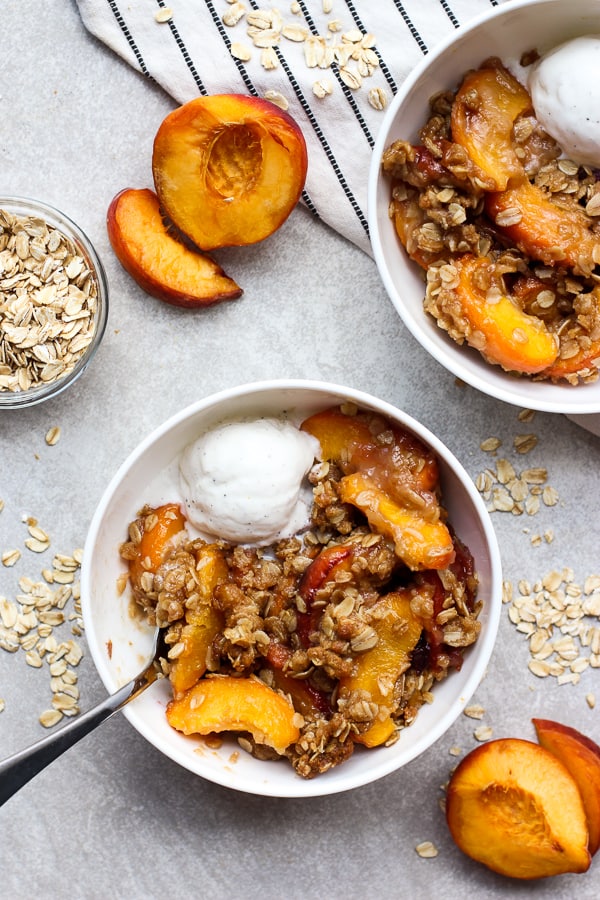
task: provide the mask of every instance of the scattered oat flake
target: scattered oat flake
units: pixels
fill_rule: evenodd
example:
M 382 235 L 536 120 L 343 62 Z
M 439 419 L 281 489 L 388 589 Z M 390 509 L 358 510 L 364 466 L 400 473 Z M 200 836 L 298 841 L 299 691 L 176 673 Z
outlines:
M 6 567 L 12 567 L 20 559 L 21 555 L 20 550 L 16 549 L 12 549 L 3 552 L 1 558 L 2 564 Z
M 485 452 L 492 452 L 498 449 L 501 445 L 501 440 L 496 437 L 490 437 L 481 442 L 480 449 Z
M 46 729 L 58 724 L 63 717 L 63 713 L 57 709 L 47 709 L 39 717 L 39 721 Z
M 460 756 L 462 752 L 461 748 L 457 746 L 452 746 L 449 750 L 449 754 L 456 757 Z
M 437 857 L 439 851 L 435 845 L 430 841 L 425 841 L 418 844 L 415 848 L 418 855 L 422 858 L 433 858 Z
M 463 711 L 466 716 L 470 718 L 476 719 L 480 719 L 484 716 L 485 711 L 483 707 L 478 705 L 471 705 L 466 707 Z
M 154 17 L 156 22 L 160 24 L 168 22 L 172 19 L 173 15 L 173 10 L 169 7 L 163 7 L 155 12 Z
M 516 451 L 521 454 L 525 454 L 534 449 L 538 442 L 538 437 L 534 434 L 525 434 L 523 435 L 517 435 L 514 439 L 513 443 Z
M 279 91 L 273 90 L 267 90 L 264 94 L 264 98 L 268 100 L 280 108 L 285 111 L 289 108 L 289 103 L 287 99 Z
M 593 693 L 588 693 L 585 698 L 588 705 L 592 710 L 594 708 L 596 703 L 595 696 Z
M 41 553 L 48 549 L 49 545 L 49 540 L 40 540 L 36 538 L 29 538 L 24 541 L 26 547 L 33 552 L 37 553 Z
M 484 742 L 490 739 L 493 735 L 493 729 L 489 726 L 482 726 L 474 730 L 473 735 L 477 741 Z
M 230 52 L 233 57 L 243 62 L 249 61 L 252 57 L 252 53 L 250 49 L 245 45 L 239 42 L 233 42 L 230 48 Z
M 59 441 L 61 434 L 61 430 L 59 426 L 54 426 L 48 430 L 45 436 L 45 442 L 50 446 L 54 446 Z
M 530 409 L 523 409 L 519 411 L 517 416 L 518 420 L 524 422 L 528 422 L 532 421 L 535 415 L 535 411 Z

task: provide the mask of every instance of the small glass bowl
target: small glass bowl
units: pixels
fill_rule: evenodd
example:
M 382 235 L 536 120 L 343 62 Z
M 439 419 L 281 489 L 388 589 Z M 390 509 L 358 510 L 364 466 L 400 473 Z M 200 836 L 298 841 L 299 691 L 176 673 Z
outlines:
M 0 390 L 0 409 L 17 409 L 31 406 L 57 396 L 75 382 L 89 365 L 104 335 L 108 314 L 108 284 L 103 266 L 92 244 L 86 234 L 67 216 L 57 209 L 39 201 L 27 198 L 7 197 L 0 197 L 0 209 L 22 218 L 30 217 L 42 220 L 51 228 L 57 230 L 73 242 L 95 279 L 97 292 L 92 340 L 71 370 L 51 381 L 33 384 L 31 387 L 17 391 L 6 389 Z M 0 312 L 0 327 L 3 318 Z

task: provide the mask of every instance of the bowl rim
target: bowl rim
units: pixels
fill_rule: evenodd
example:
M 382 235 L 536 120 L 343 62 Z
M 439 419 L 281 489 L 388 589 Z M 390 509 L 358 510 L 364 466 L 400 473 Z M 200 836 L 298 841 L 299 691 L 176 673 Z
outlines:
M 381 158 L 390 140 L 390 132 L 396 121 L 399 110 L 428 70 L 458 43 L 505 18 L 515 17 L 522 11 L 539 7 L 554 8 L 564 13 L 565 19 L 572 19 L 569 12 L 574 4 L 565 4 L 563 0 L 512 0 L 479 14 L 437 43 L 431 50 L 408 74 L 385 112 L 372 152 L 368 177 L 368 218 L 373 256 L 380 276 L 389 298 L 407 329 L 422 347 L 428 352 L 435 362 L 480 392 L 513 405 L 556 414 L 594 414 L 600 412 L 600 380 L 589 384 L 569 385 L 565 383 L 555 384 L 544 381 L 535 382 L 528 376 L 519 377 L 503 371 L 500 367 L 485 363 L 480 372 L 473 372 L 466 364 L 467 355 L 478 353 L 465 346 L 459 347 L 445 333 L 428 332 L 406 307 L 402 297 L 402 288 L 397 277 L 393 277 L 384 250 L 379 217 L 378 195 L 381 181 Z M 600 33 L 600 9 L 595 0 L 575 0 L 577 7 L 598 18 L 598 33 Z M 519 391 L 519 385 L 533 387 L 533 391 Z M 555 396 L 559 391 L 564 393 L 564 399 Z M 405 252 L 398 242 L 398 253 Z
M 471 672 L 461 687 L 460 696 L 445 709 L 423 740 L 411 748 L 399 762 L 393 755 L 378 759 L 374 756 L 367 772 L 338 775 L 335 781 L 327 780 L 327 773 L 312 780 L 301 779 L 290 767 L 290 779 L 283 791 L 276 783 L 265 781 L 255 785 L 239 784 L 218 769 L 200 772 L 190 766 L 188 756 L 163 747 L 151 727 L 137 716 L 134 703 L 123 710 L 125 716 L 141 735 L 170 759 L 199 776 L 228 788 L 255 795 L 291 798 L 321 796 L 342 792 L 370 783 L 399 769 L 431 747 L 449 728 L 464 708 L 482 680 L 493 652 L 499 626 L 502 604 L 501 594 L 502 574 L 500 550 L 490 516 L 474 483 L 460 462 L 442 441 L 414 418 L 391 404 L 363 391 L 333 383 L 315 380 L 285 379 L 252 382 L 218 391 L 188 405 L 151 431 L 128 456 L 109 481 L 91 521 L 85 543 L 81 575 L 81 604 L 88 647 L 98 673 L 107 690 L 114 691 L 119 686 L 102 653 L 91 608 L 91 562 L 95 544 L 104 518 L 116 493 L 140 458 L 152 445 L 181 423 L 197 414 L 214 409 L 225 401 L 251 396 L 255 399 L 274 390 L 289 391 L 308 391 L 347 398 L 351 402 L 373 408 L 403 424 L 429 444 L 437 455 L 443 459 L 469 496 L 477 517 L 482 536 L 485 557 L 490 571 L 490 593 L 486 599 L 486 627 L 477 644 L 478 656 Z
M 74 242 L 93 270 L 97 281 L 96 318 L 93 336 L 86 350 L 69 373 L 51 382 L 36 385 L 27 390 L 18 392 L 0 391 L 0 411 L 28 408 L 56 397 L 78 380 L 93 359 L 102 341 L 107 326 L 109 310 L 109 289 L 108 280 L 104 266 L 89 236 L 72 218 L 55 205 L 28 196 L 11 196 L 3 194 L 0 197 L 0 209 L 5 208 L 17 215 L 32 215 L 44 219 L 58 230 L 64 229 L 64 233 Z

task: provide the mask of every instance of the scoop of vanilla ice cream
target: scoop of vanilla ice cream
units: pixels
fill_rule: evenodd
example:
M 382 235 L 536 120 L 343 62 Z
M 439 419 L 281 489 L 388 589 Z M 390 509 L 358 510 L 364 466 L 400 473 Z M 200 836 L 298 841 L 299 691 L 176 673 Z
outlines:
M 180 460 L 181 483 L 189 520 L 200 532 L 233 542 L 262 545 L 290 536 L 307 526 L 309 519 L 309 507 L 302 490 L 303 480 L 320 451 L 319 441 L 286 421 L 274 418 L 262 418 L 251 421 L 232 421 L 205 433 L 185 449 Z
M 541 125 L 560 145 L 565 155 L 577 163 L 600 168 L 600 35 L 588 35 L 572 39 L 548 52 L 532 67 L 528 79 L 528 86 L 536 116 Z

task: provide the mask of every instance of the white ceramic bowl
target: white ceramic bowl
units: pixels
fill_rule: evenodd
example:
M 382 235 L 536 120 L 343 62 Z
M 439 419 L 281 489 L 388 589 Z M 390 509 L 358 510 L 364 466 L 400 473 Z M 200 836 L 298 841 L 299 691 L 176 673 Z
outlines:
M 285 381 L 251 384 L 215 394 L 181 411 L 152 433 L 127 459 L 110 483 L 93 518 L 85 546 L 82 576 L 82 606 L 88 646 L 106 690 L 113 692 L 141 669 L 151 646 L 151 631 L 130 616 L 128 595 L 117 595 L 117 578 L 125 569 L 118 552 L 119 544 L 126 539 L 127 526 L 146 501 L 154 504 L 173 500 L 173 474 L 181 450 L 205 430 L 226 419 L 245 416 L 286 414 L 298 424 L 310 413 L 350 399 L 363 408 L 375 410 L 408 428 L 433 448 L 439 458 L 444 501 L 455 530 L 473 553 L 483 602 L 481 636 L 467 652 L 463 666 L 435 688 L 435 701 L 421 709 L 414 724 L 407 728 L 394 746 L 372 750 L 358 748 L 350 760 L 313 780 L 302 780 L 286 762 L 262 762 L 241 751 L 235 764 L 231 760 L 232 751 L 239 748 L 233 739 L 225 741 L 220 750 L 207 749 L 201 738 L 183 737 L 166 723 L 165 708 L 170 696 L 169 683 L 161 680 L 125 708 L 124 715 L 145 738 L 168 757 L 205 779 L 242 791 L 269 796 L 293 797 L 323 795 L 343 791 L 375 780 L 411 761 L 434 743 L 456 719 L 479 684 L 495 643 L 501 605 L 501 567 L 498 547 L 488 513 L 468 474 L 443 444 L 415 420 L 386 403 L 358 391 L 319 382 Z
M 407 328 L 434 359 L 468 384 L 491 396 L 525 408 L 561 413 L 600 413 L 600 380 L 593 384 L 572 386 L 538 382 L 508 374 L 499 367 L 488 364 L 475 350 L 455 344 L 422 309 L 425 287 L 421 269 L 409 259 L 398 239 L 388 213 L 391 182 L 382 176 L 380 163 L 384 150 L 396 139 L 414 141 L 427 116 L 429 98 L 438 91 L 456 87 L 467 69 L 479 66 L 490 55 L 517 62 L 524 51 L 535 48 L 542 53 L 572 37 L 586 33 L 600 34 L 600 4 L 594 0 L 511 0 L 456 31 L 450 38 L 437 45 L 408 76 L 387 111 L 376 141 L 369 176 L 369 223 L 374 256 L 387 292 Z

